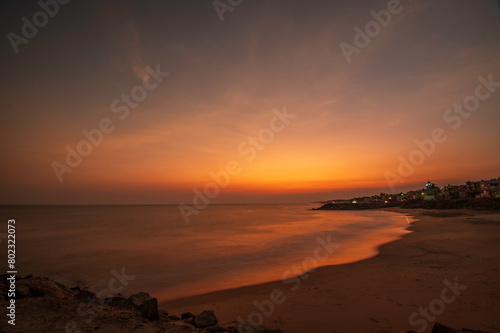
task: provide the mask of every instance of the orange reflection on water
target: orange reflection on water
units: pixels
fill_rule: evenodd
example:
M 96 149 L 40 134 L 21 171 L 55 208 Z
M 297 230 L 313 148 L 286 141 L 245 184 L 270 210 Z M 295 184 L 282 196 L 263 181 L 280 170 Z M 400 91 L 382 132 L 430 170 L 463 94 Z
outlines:
M 292 278 L 305 273 L 315 267 L 351 263 L 372 257 L 378 254 L 378 248 L 383 244 L 393 241 L 410 232 L 406 229 L 408 225 L 404 215 L 386 212 L 378 212 L 378 217 L 369 217 L 370 213 L 360 216 L 353 213 L 317 211 L 314 219 L 293 221 L 284 225 L 279 223 L 258 225 L 249 232 L 233 235 L 233 237 L 221 239 L 213 238 L 204 240 L 206 248 L 214 249 L 218 247 L 221 260 L 228 251 L 233 251 L 237 247 L 242 261 L 250 260 L 248 267 L 232 271 L 221 264 L 221 274 L 209 276 L 199 281 L 175 285 L 175 288 L 163 288 L 155 293 L 160 301 L 166 301 L 220 290 L 229 289 Z M 267 252 L 271 254 L 257 263 L 249 259 L 261 252 Z M 302 240 L 306 229 L 309 234 L 316 234 L 319 236 Z M 388 222 L 382 227 L 375 226 L 381 218 Z M 346 233 L 341 229 L 355 230 L 355 234 Z M 325 249 L 325 243 L 333 246 L 326 246 L 331 250 Z M 335 224 L 334 218 L 342 222 Z M 351 229 L 349 223 L 356 224 Z M 366 223 L 368 228 L 362 228 Z M 296 243 L 293 238 L 298 239 Z M 374 226 L 370 227 L 371 222 Z

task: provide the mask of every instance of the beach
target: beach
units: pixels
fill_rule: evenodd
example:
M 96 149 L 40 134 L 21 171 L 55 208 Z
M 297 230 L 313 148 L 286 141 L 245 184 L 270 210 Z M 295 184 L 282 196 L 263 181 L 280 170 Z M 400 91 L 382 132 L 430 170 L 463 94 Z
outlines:
M 278 205 L 211 205 L 187 226 L 184 222 L 177 206 L 54 206 L 0 207 L 0 214 L 17 217 L 16 232 L 24 240 L 17 245 L 16 262 L 21 275 L 46 276 L 66 285 L 83 285 L 95 292 L 107 287 L 109 280 L 122 270 L 133 277 L 121 293 L 128 295 L 142 291 L 150 292 L 162 302 L 206 293 L 214 291 L 264 283 L 281 279 L 284 272 L 294 264 L 300 264 L 319 244 L 317 238 L 324 240 L 328 237 L 340 246 L 318 263 L 323 266 L 352 262 L 371 257 L 375 254 L 377 247 L 396 239 L 408 232 L 404 214 L 379 211 L 313 211 L 314 204 L 282 204 Z M 5 256 L 0 252 L 0 260 Z
M 79 289 L 63 287 L 55 283 L 44 282 L 55 296 L 29 296 L 16 301 L 16 327 L 9 325 L 8 332 L 43 332 L 64 331 L 68 332 L 88 331 L 111 332 L 202 332 L 233 331 L 237 327 L 243 332 L 261 332 L 265 328 L 273 332 L 363 332 L 396 333 L 405 331 L 430 332 L 435 322 L 454 328 L 465 328 L 485 332 L 498 332 L 500 328 L 500 291 L 499 284 L 500 252 L 500 212 L 462 210 L 435 210 L 390 208 L 388 211 L 402 213 L 410 217 L 408 227 L 411 232 L 403 235 L 398 239 L 380 246 L 376 255 L 370 258 L 346 264 L 320 267 L 298 277 L 288 274 L 285 280 L 225 290 L 162 302 L 158 297 L 159 319 L 149 319 L 151 312 L 156 313 L 156 300 L 148 302 L 146 318 L 144 306 L 126 307 L 119 304 L 127 299 L 113 299 L 115 306 L 104 305 L 82 314 L 82 298 Z M 214 312 L 219 325 L 208 328 L 196 328 L 190 322 L 191 318 L 180 320 L 182 313 L 201 314 L 208 310 Z M 329 247 L 324 246 L 321 251 L 311 250 L 311 258 L 325 257 Z M 39 277 L 17 281 L 18 285 L 32 281 L 40 283 Z M 86 322 L 89 313 L 92 320 Z M 7 305 L 3 299 L 1 305 Z
M 500 256 L 500 214 L 496 212 L 485 212 L 465 210 L 405 210 L 393 208 L 389 211 L 402 212 L 419 219 L 408 227 L 412 232 L 393 242 L 381 246 L 377 256 L 354 263 L 319 268 L 306 279 L 302 279 L 297 289 L 290 290 L 297 285 L 280 281 L 218 292 L 164 303 L 159 305 L 173 313 L 198 312 L 208 308 L 214 310 L 221 322 L 240 319 L 247 323 L 258 323 L 262 317 L 265 328 L 281 329 L 285 332 L 398 332 L 405 330 L 420 331 L 425 325 L 425 331 L 430 332 L 434 322 L 419 313 L 413 316 L 413 326 L 410 322 L 410 316 L 421 308 L 434 307 L 435 316 L 429 309 L 429 318 L 451 327 L 496 332 L 500 331 L 500 292 L 499 288 Z M 283 303 L 270 305 L 269 300 L 276 300 Z M 283 293 L 280 298 L 278 293 L 270 294 L 277 289 Z M 455 290 L 449 290 L 448 284 L 455 286 Z

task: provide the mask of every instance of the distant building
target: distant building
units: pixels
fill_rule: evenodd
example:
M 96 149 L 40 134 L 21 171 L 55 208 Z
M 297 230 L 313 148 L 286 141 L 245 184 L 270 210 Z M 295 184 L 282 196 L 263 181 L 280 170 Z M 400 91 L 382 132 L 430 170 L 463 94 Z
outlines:
M 466 187 L 469 194 L 469 197 L 473 198 L 480 195 L 481 190 L 480 189 L 480 182 L 479 182 L 470 181 L 466 182 Z
M 434 183 L 431 183 L 428 179 L 428 183 L 424 186 L 426 186 L 426 189 L 433 189 L 437 187 Z
M 423 190 L 422 195 L 424 200 L 434 200 L 438 199 L 440 192 L 440 191 L 439 187 L 429 181 L 428 182 L 425 186 L 427 187 Z
M 391 194 L 382 192 L 378 195 L 358 197 L 350 199 L 340 199 L 331 201 L 332 204 L 368 203 L 390 203 L 403 202 L 409 200 L 449 200 L 465 198 L 500 198 L 500 178 L 477 181 L 467 181 L 465 185 L 453 185 L 449 184 L 441 189 L 429 180 L 422 189 L 409 191 L 406 193 Z
M 465 198 L 469 197 L 469 193 L 466 185 L 448 185 L 443 187 L 443 189 L 444 199 L 448 200 L 453 199 Z
M 407 199 L 410 200 L 417 200 L 422 198 L 421 192 L 422 193 L 423 193 L 423 189 L 419 189 L 421 190 L 412 191 L 408 191 L 407 194 Z
M 367 203 L 373 202 L 372 201 L 371 197 L 365 196 L 366 197 L 362 197 L 360 201 Z
M 480 187 L 480 193 L 479 193 L 481 197 L 493 197 L 493 192 L 496 195 L 498 189 L 500 189 L 500 181 L 497 177 L 497 179 L 492 179 L 487 181 L 483 180 L 479 181 Z

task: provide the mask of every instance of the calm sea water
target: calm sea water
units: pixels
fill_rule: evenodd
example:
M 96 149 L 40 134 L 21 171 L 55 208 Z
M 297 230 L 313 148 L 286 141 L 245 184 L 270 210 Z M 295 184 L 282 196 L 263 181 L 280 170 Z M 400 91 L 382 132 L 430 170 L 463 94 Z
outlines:
M 112 270 L 120 272 L 124 267 L 126 274 L 135 276 L 121 292 L 125 295 L 146 290 L 162 301 L 212 291 L 278 280 L 295 265 L 302 267 L 305 258 L 313 257 L 318 244 L 318 237 L 331 240 L 339 245 L 326 259 L 316 261 L 319 266 L 352 262 L 375 255 L 378 246 L 396 239 L 408 232 L 406 219 L 403 214 L 378 211 L 311 211 L 312 204 L 289 205 L 213 205 L 193 216 L 190 224 L 186 225 L 176 206 L 1 206 L 0 237 L 1 244 L 0 262 L 6 262 L 6 242 L 7 219 L 16 218 L 17 266 L 20 275 L 30 274 L 47 276 L 71 286 L 84 285 L 95 291 L 105 288 L 113 277 Z

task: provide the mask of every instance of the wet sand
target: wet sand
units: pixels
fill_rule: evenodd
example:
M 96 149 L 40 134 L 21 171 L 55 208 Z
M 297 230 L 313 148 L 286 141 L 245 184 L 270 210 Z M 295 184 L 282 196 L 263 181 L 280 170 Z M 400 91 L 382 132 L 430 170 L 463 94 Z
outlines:
M 409 330 L 430 332 L 434 321 L 456 328 L 466 328 L 500 333 L 500 213 L 463 210 L 441 210 L 437 211 L 417 209 L 407 210 L 394 208 L 386 210 L 408 214 L 418 219 L 408 229 L 414 232 L 404 235 L 401 239 L 381 246 L 375 257 L 353 263 L 320 268 L 301 279 L 287 282 L 279 281 L 253 286 L 221 291 L 162 303 L 159 307 L 177 315 L 189 311 L 195 313 L 208 309 L 214 310 L 221 323 L 234 321 L 238 318 L 251 325 L 263 323 L 264 327 L 271 329 L 279 328 L 286 332 L 398 332 Z M 420 307 L 425 310 L 422 314 L 418 313 Z M 256 304 L 260 304 L 260 311 Z

